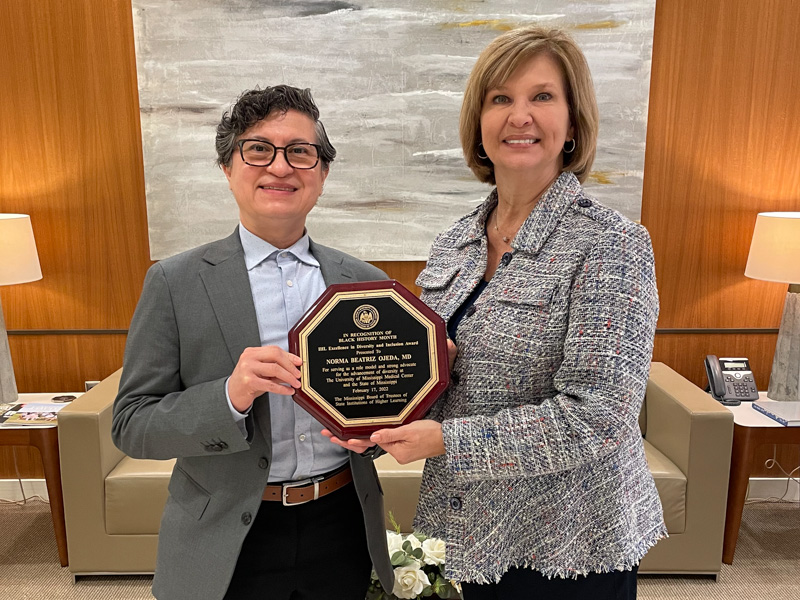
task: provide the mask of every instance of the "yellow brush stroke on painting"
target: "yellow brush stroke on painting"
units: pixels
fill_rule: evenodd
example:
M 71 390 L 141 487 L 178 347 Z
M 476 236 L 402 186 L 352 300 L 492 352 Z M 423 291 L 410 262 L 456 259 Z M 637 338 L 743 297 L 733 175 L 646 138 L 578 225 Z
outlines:
M 442 29 L 466 28 L 477 27 L 483 27 L 499 31 L 508 31 L 525 25 L 525 23 L 521 23 L 500 19 L 475 19 L 477 20 L 453 23 L 454 22 L 440 24 Z M 589 30 L 610 29 L 620 27 L 627 24 L 625 21 L 604 20 L 595 22 L 575 24 L 571 26 L 572 29 L 581 30 Z
M 620 21 L 604 20 L 606 21 L 600 21 L 588 23 L 585 23 L 574 25 L 574 29 L 584 30 L 603 29 L 609 29 L 619 27 L 627 23 Z
M 592 182 L 605 185 L 614 183 L 613 176 L 620 176 L 624 174 L 620 172 L 610 171 L 590 171 L 588 178 Z
M 513 22 L 499 19 L 483 19 L 464 22 L 452 23 L 445 23 L 441 25 L 443 29 L 478 27 L 487 27 L 487 28 L 499 31 L 508 31 L 515 28 L 519 25 Z

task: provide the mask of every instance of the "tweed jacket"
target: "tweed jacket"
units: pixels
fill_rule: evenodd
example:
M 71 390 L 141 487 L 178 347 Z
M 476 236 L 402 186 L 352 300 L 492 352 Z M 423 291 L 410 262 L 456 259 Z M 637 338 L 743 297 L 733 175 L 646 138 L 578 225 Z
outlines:
M 652 248 L 646 230 L 586 195 L 573 173 L 564 173 L 556 180 L 524 222 L 491 281 L 459 324 L 455 341 L 459 349 L 450 388 L 432 409 L 431 417 L 442 422 L 446 454 L 426 460 L 415 526 L 420 532 L 445 539 L 447 576 L 455 580 L 481 583 L 496 582 L 512 566 L 534 568 L 549 577 L 576 577 L 580 574 L 631 569 L 666 532 L 659 497 L 646 462 L 638 421 L 650 365 L 658 307 Z M 487 263 L 486 220 L 497 201 L 496 189 L 485 202 L 435 239 L 428 264 L 418 278 L 423 300 L 447 321 L 484 276 Z

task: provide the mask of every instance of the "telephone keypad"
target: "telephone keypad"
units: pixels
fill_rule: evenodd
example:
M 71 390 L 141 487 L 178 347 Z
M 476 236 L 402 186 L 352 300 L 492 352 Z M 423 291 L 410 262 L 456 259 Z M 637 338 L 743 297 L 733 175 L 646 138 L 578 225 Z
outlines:
M 723 372 L 728 395 L 744 399 L 752 399 L 757 396 L 757 391 L 751 371 L 739 372 L 726 371 L 728 372 Z

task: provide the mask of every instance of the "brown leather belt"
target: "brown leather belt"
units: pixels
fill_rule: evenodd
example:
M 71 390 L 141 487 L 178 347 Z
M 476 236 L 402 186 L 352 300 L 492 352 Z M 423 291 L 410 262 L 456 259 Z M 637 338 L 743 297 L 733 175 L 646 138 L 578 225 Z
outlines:
M 267 485 L 262 496 L 262 501 L 281 501 L 285 506 L 301 504 L 320 498 L 333 492 L 352 482 L 352 474 L 349 463 L 330 473 L 302 480 L 271 484 Z

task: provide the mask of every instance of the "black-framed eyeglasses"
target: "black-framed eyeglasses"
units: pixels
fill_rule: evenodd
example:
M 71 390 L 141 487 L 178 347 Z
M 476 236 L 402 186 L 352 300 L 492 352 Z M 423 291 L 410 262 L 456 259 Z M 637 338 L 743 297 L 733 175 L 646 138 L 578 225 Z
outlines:
M 251 166 L 264 167 L 271 165 L 274 161 L 278 151 L 282 149 L 286 162 L 295 169 L 312 169 L 318 164 L 320 156 L 321 146 L 316 144 L 302 142 L 290 144 L 284 147 L 278 147 L 268 141 L 257 139 L 242 139 L 237 142 L 243 162 Z

